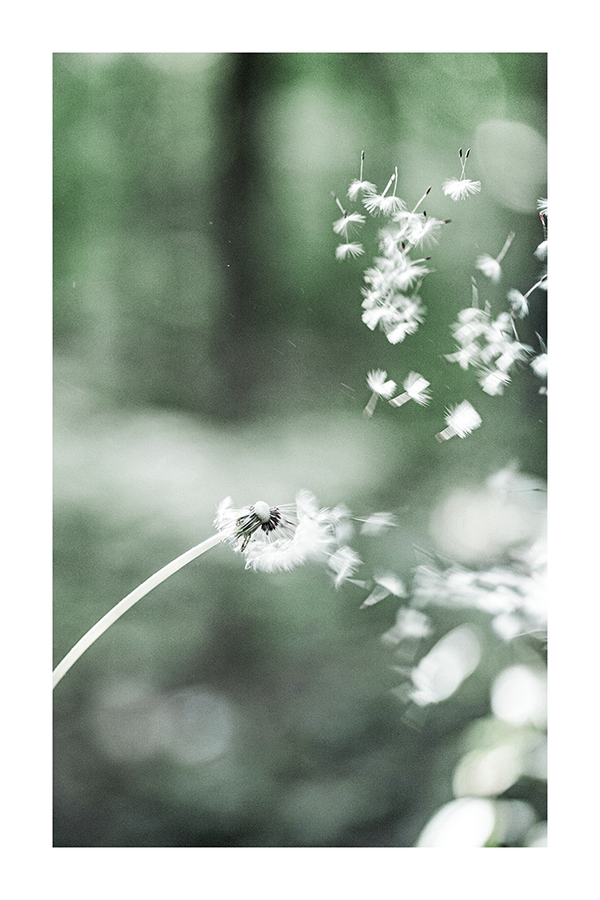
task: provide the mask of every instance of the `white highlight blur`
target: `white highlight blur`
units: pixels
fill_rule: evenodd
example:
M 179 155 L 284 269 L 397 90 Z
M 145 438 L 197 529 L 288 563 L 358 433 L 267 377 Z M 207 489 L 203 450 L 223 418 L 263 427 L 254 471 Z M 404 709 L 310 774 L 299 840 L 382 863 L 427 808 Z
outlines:
M 479 798 L 460 798 L 446 804 L 438 810 L 423 830 L 417 842 L 416 847 L 458 847 L 462 848 L 483 847 L 491 836 L 495 825 L 495 812 L 493 802 Z
M 476 668 L 481 658 L 480 642 L 474 629 L 468 625 L 463 625 L 452 630 L 441 639 L 413 670 L 411 674 L 413 686 L 409 696 L 412 701 L 421 706 L 442 701 L 450 697 Z

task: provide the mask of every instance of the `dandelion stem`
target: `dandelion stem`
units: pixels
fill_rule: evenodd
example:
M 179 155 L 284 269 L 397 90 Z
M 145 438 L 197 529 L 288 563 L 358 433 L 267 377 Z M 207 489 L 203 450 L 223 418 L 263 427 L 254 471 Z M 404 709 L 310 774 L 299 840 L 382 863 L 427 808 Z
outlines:
M 147 579 L 119 602 L 107 613 L 80 639 L 55 668 L 53 672 L 53 689 L 84 652 L 115 622 L 129 609 L 153 589 L 181 568 L 201 555 L 223 540 L 224 536 L 222 532 L 218 532 L 170 562 Z
M 420 205 L 425 199 L 428 195 L 431 190 L 431 186 L 430 186 L 423 195 L 414 207 L 412 211 L 413 215 L 416 211 Z M 425 213 L 422 214 L 425 215 Z
M 526 300 L 530 295 L 536 288 L 540 287 L 542 283 L 546 280 L 547 280 L 547 275 L 544 275 L 543 277 L 530 288 L 524 296 Z
M 502 249 L 496 259 L 496 262 L 501 263 L 513 240 L 516 233 L 511 232 L 508 236 Z

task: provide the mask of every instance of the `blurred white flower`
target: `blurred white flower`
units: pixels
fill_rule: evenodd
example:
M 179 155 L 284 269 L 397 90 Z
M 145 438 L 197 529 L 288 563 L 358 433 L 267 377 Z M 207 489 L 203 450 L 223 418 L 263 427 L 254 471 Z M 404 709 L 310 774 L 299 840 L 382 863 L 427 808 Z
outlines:
M 343 260 L 349 256 L 355 258 L 363 254 L 364 249 L 361 243 L 349 242 L 348 243 L 340 244 L 336 249 L 336 259 Z
M 227 498 L 219 505 L 214 525 L 237 552 L 242 552 L 246 559 L 246 568 L 269 572 L 289 570 L 309 560 L 322 560 L 330 551 L 335 539 L 331 511 L 319 508 L 315 497 L 309 491 L 303 490 L 298 493 L 295 504 L 270 507 L 265 501 L 258 501 L 253 505 L 239 509 L 233 507 L 231 498 Z
M 547 238 L 539 244 L 534 252 L 534 254 L 538 259 L 543 260 L 547 259 L 548 243 Z
M 369 371 L 367 378 L 367 384 L 372 392 L 372 396 L 364 410 L 364 414 L 368 417 L 372 416 L 379 397 L 386 399 L 390 399 L 396 388 L 396 383 L 392 380 L 387 380 L 387 372 L 383 370 L 378 369 Z
M 447 409 L 445 419 L 448 427 L 435 436 L 440 442 L 449 439 L 454 436 L 458 436 L 463 438 L 481 425 L 482 419 L 470 403 L 466 400 L 461 403 L 451 408 Z
M 418 405 L 427 405 L 431 399 L 431 394 L 427 389 L 430 384 L 423 376 L 417 373 L 411 371 L 403 383 L 404 393 L 389 401 L 391 405 L 399 407 L 410 400 L 414 400 Z
M 539 212 L 543 215 L 547 217 L 548 215 L 548 198 L 541 198 L 543 199 L 538 199 L 537 204 L 537 208 Z

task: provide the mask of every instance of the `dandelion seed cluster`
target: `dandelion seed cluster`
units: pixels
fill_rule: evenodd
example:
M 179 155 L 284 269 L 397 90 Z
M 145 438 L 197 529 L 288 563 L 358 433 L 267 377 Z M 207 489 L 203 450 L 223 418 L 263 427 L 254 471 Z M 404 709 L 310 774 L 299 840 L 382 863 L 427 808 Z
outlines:
M 361 203 L 369 215 L 387 220 L 378 233 L 378 254 L 364 272 L 364 285 L 362 289 L 362 321 L 372 331 L 381 330 L 390 344 L 398 344 L 416 332 L 425 319 L 426 310 L 419 293 L 424 278 L 433 271 L 429 256 L 416 258 L 412 255 L 416 248 L 437 242 L 439 229 L 451 221 L 438 219 L 418 210 L 431 191 L 429 186 L 412 210 L 408 210 L 406 202 L 397 195 L 398 171 L 397 166 L 381 193 L 372 181 L 364 180 L 364 150 L 361 154 L 360 176 L 351 183 L 347 193 L 349 199 Z M 447 361 L 458 363 L 463 370 L 474 369 L 480 389 L 490 396 L 501 395 L 511 382 L 511 372 L 516 364 L 529 359 L 534 373 L 543 380 L 547 372 L 546 349 L 540 338 L 540 354 L 532 360 L 535 350 L 520 340 L 515 323 L 529 314 L 529 296 L 538 288 L 545 289 L 547 274 L 543 275 L 525 294 L 513 287 L 506 294 L 509 308 L 494 317 L 488 302 L 482 310 L 479 306 L 476 282 L 472 276 L 473 294 L 472 305 L 460 311 L 457 320 L 450 328 L 456 344 L 455 352 L 443 355 Z M 364 410 L 365 417 L 372 418 L 379 399 L 387 400 L 392 407 L 399 408 L 410 400 L 426 407 L 432 398 L 429 381 L 419 373 L 410 372 L 403 382 L 404 391 L 394 397 L 396 383 L 383 369 L 371 369 L 366 379 L 371 396 Z M 447 428 L 435 435 L 440 442 L 456 435 L 464 437 L 480 426 L 481 417 L 466 399 L 446 410 Z M 343 236 L 344 241 L 336 250 L 337 259 L 356 257 L 365 253 L 363 245 L 349 239 L 350 230 L 363 226 L 366 216 L 361 212 L 348 212 L 333 193 L 335 201 L 344 215 L 333 224 L 334 232 Z M 482 183 L 465 178 L 465 166 L 471 150 L 463 151 L 459 150 L 461 177 L 447 180 L 442 184 L 442 191 L 454 200 L 462 200 L 480 192 Z M 486 253 L 479 255 L 473 264 L 494 286 L 502 279 L 502 263 L 516 235 L 510 232 L 496 258 Z M 544 240 L 535 250 L 535 257 L 546 260 L 548 200 L 539 200 L 538 210 L 544 231 Z M 545 385 L 540 388 L 540 393 L 546 393 Z

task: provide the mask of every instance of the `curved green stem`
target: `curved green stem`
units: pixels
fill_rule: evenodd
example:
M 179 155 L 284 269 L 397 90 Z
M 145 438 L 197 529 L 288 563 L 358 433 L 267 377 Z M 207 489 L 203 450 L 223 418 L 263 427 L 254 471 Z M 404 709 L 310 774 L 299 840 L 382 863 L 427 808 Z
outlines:
M 217 533 L 184 553 L 166 565 L 147 579 L 118 603 L 107 613 L 80 639 L 55 668 L 53 672 L 53 689 L 84 652 L 89 647 L 116 621 L 139 600 L 181 568 L 201 555 L 223 540 L 223 533 Z

